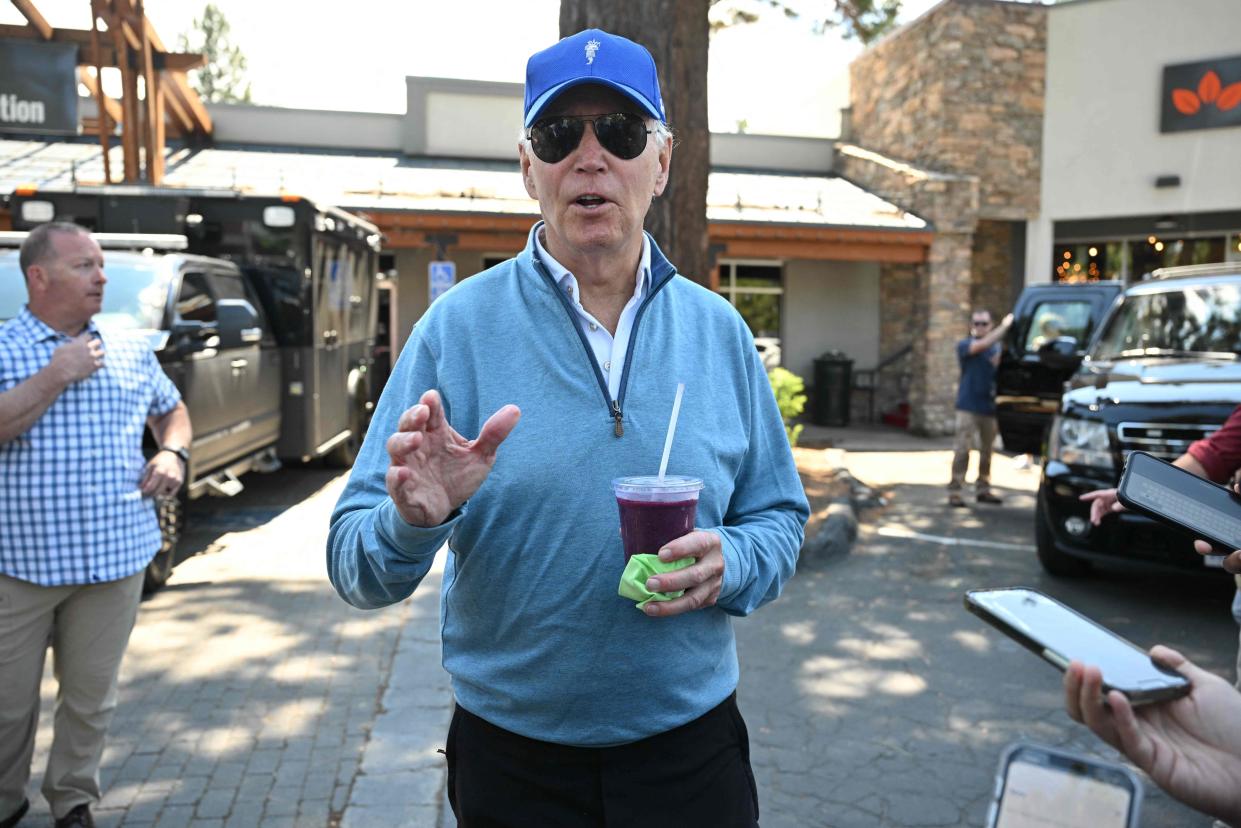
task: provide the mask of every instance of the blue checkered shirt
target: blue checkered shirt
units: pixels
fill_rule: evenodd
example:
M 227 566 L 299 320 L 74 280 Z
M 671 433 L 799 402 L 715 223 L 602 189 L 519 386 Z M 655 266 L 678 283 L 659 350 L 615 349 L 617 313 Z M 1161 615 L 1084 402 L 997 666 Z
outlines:
M 162 542 L 153 498 L 143 496 L 138 487 L 145 463 L 141 445 L 147 417 L 168 414 L 179 402 L 180 394 L 160 366 L 146 338 L 117 332 L 100 332 L 91 321 L 86 330 L 101 336 L 105 353 L 104 366 L 89 377 L 66 388 L 29 431 L 0 446 L 0 573 L 34 584 L 52 586 L 113 581 L 143 570 Z M 8 391 L 49 364 L 54 350 L 71 338 L 52 329 L 26 309 L 0 327 L 0 392 Z

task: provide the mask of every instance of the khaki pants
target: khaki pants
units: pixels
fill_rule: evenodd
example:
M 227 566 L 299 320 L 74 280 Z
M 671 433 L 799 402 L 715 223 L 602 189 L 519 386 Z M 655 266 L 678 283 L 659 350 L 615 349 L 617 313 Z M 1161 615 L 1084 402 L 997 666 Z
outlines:
M 79 586 L 43 587 L 0 574 L 0 714 L 0 819 L 19 808 L 29 779 L 40 705 L 40 687 L 47 647 L 52 647 L 58 689 L 55 707 L 53 740 L 42 790 L 56 819 L 79 805 L 100 799 L 99 770 L 105 735 L 117 701 L 118 670 L 136 617 L 144 575 L 140 572 L 117 581 Z
M 956 429 L 951 480 L 948 487 L 950 493 L 957 493 L 963 488 L 969 463 L 969 454 L 973 436 L 977 434 L 979 441 L 979 460 L 976 490 L 979 495 L 990 491 L 990 471 L 992 450 L 997 431 L 997 422 L 993 415 L 983 415 L 957 410 L 956 415 Z

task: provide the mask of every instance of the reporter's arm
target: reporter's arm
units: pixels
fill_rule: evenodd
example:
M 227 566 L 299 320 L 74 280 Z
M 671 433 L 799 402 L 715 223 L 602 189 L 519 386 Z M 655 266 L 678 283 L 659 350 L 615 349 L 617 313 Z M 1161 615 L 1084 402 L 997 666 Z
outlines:
M 1241 693 L 1221 678 L 1197 667 L 1176 651 L 1159 645 L 1151 649 L 1152 659 L 1185 675 L 1192 683 L 1191 693 L 1179 699 L 1133 708 L 1122 692 L 1111 691 L 1104 702 L 1100 669 L 1073 661 L 1065 672 L 1064 682 L 1066 711 L 1148 774 L 1157 785 L 1184 803 L 1236 826 L 1241 826 Z

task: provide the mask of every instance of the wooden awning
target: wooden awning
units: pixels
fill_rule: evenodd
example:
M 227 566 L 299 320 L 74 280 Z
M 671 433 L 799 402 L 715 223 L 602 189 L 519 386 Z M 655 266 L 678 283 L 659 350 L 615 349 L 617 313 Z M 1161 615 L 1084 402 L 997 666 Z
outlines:
M 709 241 L 721 258 L 750 258 L 864 261 L 891 263 L 913 263 L 925 261 L 934 233 L 926 230 L 884 229 L 780 225 L 768 223 L 709 222 Z M 444 248 L 499 253 L 516 253 L 524 247 L 529 229 L 538 217 L 525 215 L 444 214 L 367 210 L 364 215 L 381 229 L 385 236 L 384 246 L 388 249 Z
M 0 25 L 0 37 L 68 43 L 78 45 L 79 79 L 97 100 L 99 117 L 85 126 L 98 133 L 104 154 L 105 175 L 109 184 L 112 180 L 109 158 L 109 138 L 115 124 L 121 127 L 124 183 L 144 182 L 157 185 L 162 183 L 164 172 L 165 137 L 169 130 L 175 135 L 204 137 L 212 135 L 212 121 L 200 97 L 190 86 L 184 72 L 206 65 L 205 55 L 168 51 L 144 13 L 143 0 L 90 0 L 93 27 L 89 30 L 58 29 L 51 26 L 30 0 L 10 0 L 27 21 L 26 26 Z M 123 94 L 119 101 L 106 96 L 98 77 L 104 67 L 121 69 Z M 143 78 L 144 96 L 138 99 L 138 77 Z

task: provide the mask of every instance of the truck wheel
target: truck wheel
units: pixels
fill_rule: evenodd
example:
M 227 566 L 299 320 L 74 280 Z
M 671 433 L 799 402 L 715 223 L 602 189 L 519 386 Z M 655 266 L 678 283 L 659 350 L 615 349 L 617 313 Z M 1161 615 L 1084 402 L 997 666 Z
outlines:
M 143 595 L 151 595 L 165 585 L 173 570 L 179 538 L 182 529 L 184 512 L 182 500 L 178 497 L 161 498 L 158 502 L 158 514 L 161 533 L 161 544 L 160 548 L 148 565 L 144 574 Z
M 1091 568 L 1089 564 L 1065 554 L 1056 547 L 1052 532 L 1040 497 L 1035 514 L 1035 535 L 1037 555 L 1042 568 L 1050 575 L 1068 578 L 1084 576 L 1089 573 Z
M 325 456 L 325 461 L 328 466 L 336 468 L 350 468 L 355 462 L 363 440 L 368 423 L 368 419 L 360 401 L 354 397 L 350 403 L 349 429 L 351 434 L 346 440 L 339 444 Z

